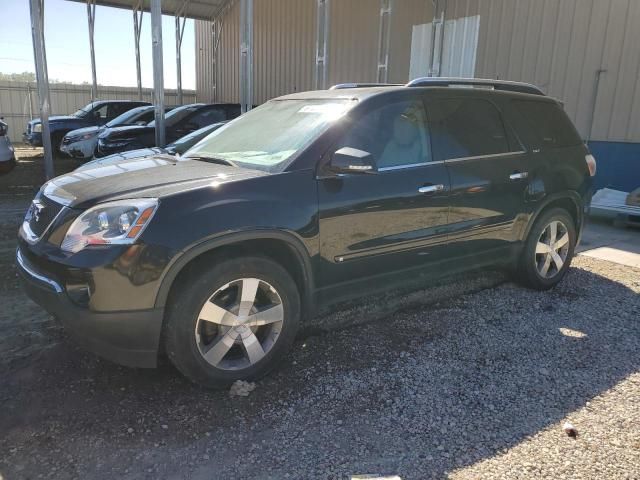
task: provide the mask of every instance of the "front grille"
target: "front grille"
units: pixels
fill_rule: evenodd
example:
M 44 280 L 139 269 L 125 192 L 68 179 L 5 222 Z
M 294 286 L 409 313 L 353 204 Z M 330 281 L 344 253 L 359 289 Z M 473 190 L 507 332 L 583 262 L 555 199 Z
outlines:
M 45 232 L 48 227 L 58 214 L 62 208 L 62 206 L 43 195 L 39 198 L 34 200 L 29 209 L 26 220 L 33 234 L 39 237 Z

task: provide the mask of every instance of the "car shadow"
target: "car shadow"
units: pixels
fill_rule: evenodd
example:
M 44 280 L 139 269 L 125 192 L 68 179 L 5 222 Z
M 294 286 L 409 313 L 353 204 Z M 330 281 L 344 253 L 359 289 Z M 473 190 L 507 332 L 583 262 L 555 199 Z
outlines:
M 402 478 L 441 478 L 449 472 L 495 456 L 554 424 L 563 435 L 559 421 L 640 369 L 640 335 L 638 294 L 626 285 L 574 266 L 563 283 L 549 292 L 533 292 L 509 283 L 424 305 L 410 302 L 369 322 L 372 305 L 350 308 L 347 328 L 327 329 L 300 338 L 280 369 L 261 381 L 248 397 L 230 397 L 227 391 L 210 392 L 189 384 L 168 363 L 155 370 L 126 369 L 100 360 L 63 342 L 20 368 L 2 374 L 0 398 L 0 473 L 9 478 L 38 473 L 47 465 L 56 465 L 58 475 L 103 478 L 211 477 L 213 471 L 221 478 L 284 478 L 285 473 L 298 472 L 297 478 L 343 478 L 347 474 L 398 475 Z

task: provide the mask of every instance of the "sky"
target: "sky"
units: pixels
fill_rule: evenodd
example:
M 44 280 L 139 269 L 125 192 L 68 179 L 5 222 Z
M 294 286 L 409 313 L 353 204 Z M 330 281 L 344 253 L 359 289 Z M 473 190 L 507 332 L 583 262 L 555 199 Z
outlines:
M 49 78 L 74 83 L 91 82 L 91 67 L 86 4 L 64 0 L 45 0 L 45 38 Z M 114 86 L 137 86 L 132 10 L 96 6 L 95 35 L 95 48 L 97 79 L 99 84 Z M 30 23 L 29 0 L 0 0 L 0 72 L 5 73 L 35 72 Z M 163 15 L 163 59 L 165 88 L 176 88 L 175 34 L 175 21 L 173 17 Z M 195 89 L 195 45 L 193 20 L 187 20 L 182 45 L 182 81 L 184 89 Z M 153 87 L 150 15 L 145 11 L 140 42 L 142 81 L 144 87 Z

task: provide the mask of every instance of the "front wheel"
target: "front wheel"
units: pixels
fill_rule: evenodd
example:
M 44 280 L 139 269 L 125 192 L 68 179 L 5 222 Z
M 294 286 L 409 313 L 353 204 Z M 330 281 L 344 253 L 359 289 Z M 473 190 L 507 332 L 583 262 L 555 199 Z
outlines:
M 552 288 L 561 281 L 566 274 L 573 256 L 576 243 L 576 231 L 573 219 L 565 209 L 556 208 L 543 213 L 535 222 L 530 231 L 523 250 L 518 273 L 518 280 L 527 286 L 539 290 L 546 290 Z
M 179 290 L 169 307 L 165 328 L 165 347 L 171 361 L 184 375 L 196 383 L 209 387 L 218 388 L 227 386 L 235 380 L 254 380 L 268 373 L 287 352 L 295 338 L 300 316 L 300 299 L 296 285 L 287 271 L 278 264 L 266 258 L 258 257 L 241 257 L 222 261 L 211 268 L 202 268 L 197 272 L 181 279 Z

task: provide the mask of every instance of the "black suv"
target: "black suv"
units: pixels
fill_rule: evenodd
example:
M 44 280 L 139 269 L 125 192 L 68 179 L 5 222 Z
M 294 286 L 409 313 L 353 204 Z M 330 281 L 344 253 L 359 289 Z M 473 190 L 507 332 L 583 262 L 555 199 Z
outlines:
M 159 351 L 164 351 L 180 371 L 195 382 L 219 387 L 237 379 L 254 379 L 266 373 L 289 348 L 302 321 L 309 321 L 318 307 L 461 270 L 496 265 L 512 267 L 520 281 L 535 289 L 549 289 L 565 276 L 582 230 L 596 164 L 559 103 L 527 85 L 495 82 L 488 88 L 456 88 L 426 80 L 404 86 L 357 88 L 297 93 L 272 100 L 222 127 L 179 158 L 151 156 L 61 176 L 45 184 L 32 203 L 20 231 L 17 262 L 29 296 L 61 320 L 78 341 L 100 355 L 125 365 L 155 367 Z
M 128 111 L 136 107 L 150 105 L 149 102 L 121 100 L 108 100 L 106 101 L 94 101 L 70 115 L 49 117 L 49 124 L 52 146 L 55 151 L 58 151 L 64 135 L 72 130 L 93 126 L 100 126 Z M 33 146 L 42 146 L 42 128 L 41 119 L 37 118 L 27 123 L 26 132 L 23 133 L 23 141 Z
M 184 136 L 209 125 L 233 119 L 239 116 L 241 112 L 240 104 L 227 104 L 223 103 L 209 104 L 198 103 L 181 106 L 170 111 L 165 117 L 166 143 L 171 143 Z M 95 157 L 99 158 L 116 153 L 143 148 L 155 147 L 155 120 L 146 125 L 133 125 L 108 128 L 99 135 Z

